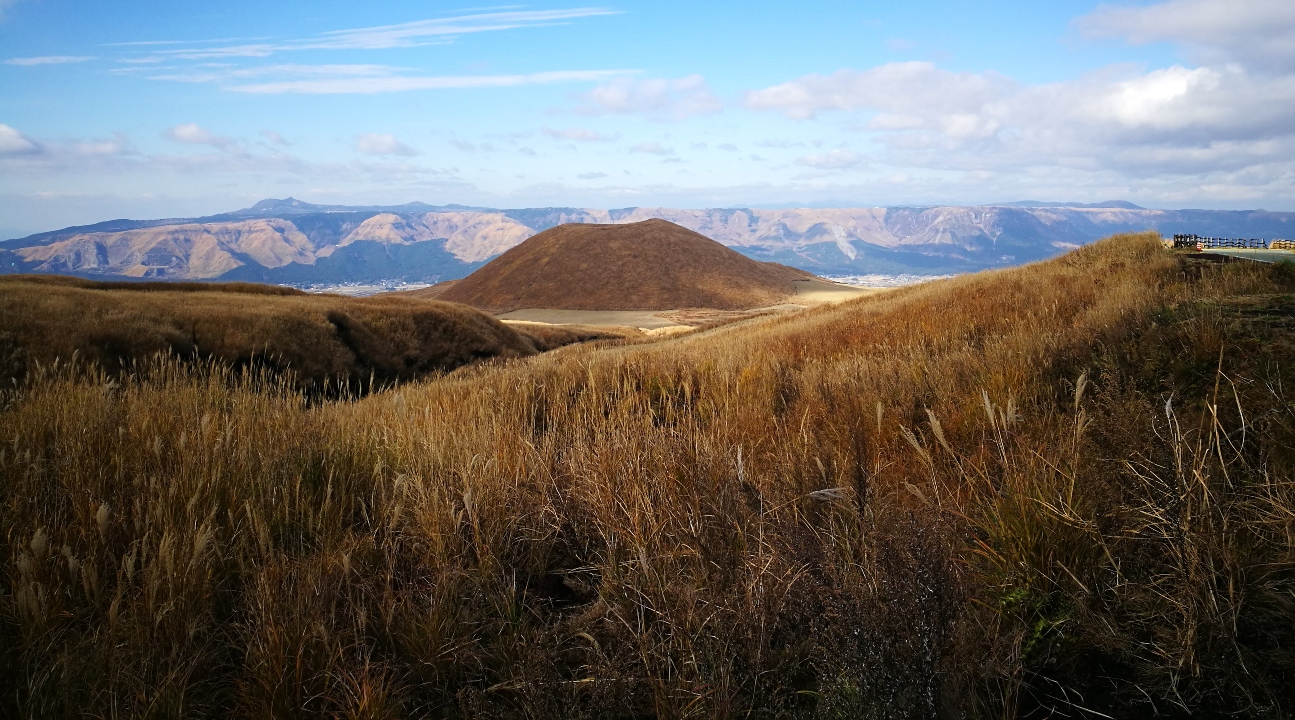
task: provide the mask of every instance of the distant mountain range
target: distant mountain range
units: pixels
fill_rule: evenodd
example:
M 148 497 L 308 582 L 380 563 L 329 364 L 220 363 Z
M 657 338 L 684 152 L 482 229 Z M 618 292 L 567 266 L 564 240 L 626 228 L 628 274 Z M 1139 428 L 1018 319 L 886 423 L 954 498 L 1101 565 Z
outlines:
M 548 208 L 505 210 L 450 205 L 350 206 L 315 205 L 292 199 L 262 201 L 236 212 L 192 219 L 114 220 L 0 242 L 0 273 L 53 273 L 101 278 L 245 280 L 297 285 L 388 281 L 431 282 L 462 277 L 538 232 L 563 223 L 624 223 L 659 218 L 685 226 L 754 259 L 778 262 L 822 275 L 895 274 L 940 274 L 1014 265 L 1046 258 L 1114 233 L 1148 230 L 1240 237 L 1295 238 L 1295 213 L 1256 211 L 1154 210 L 1119 201 L 1091 205 L 1020 202 L 988 206 L 901 207 L 841 209 L 706 209 L 630 208 L 611 210 Z

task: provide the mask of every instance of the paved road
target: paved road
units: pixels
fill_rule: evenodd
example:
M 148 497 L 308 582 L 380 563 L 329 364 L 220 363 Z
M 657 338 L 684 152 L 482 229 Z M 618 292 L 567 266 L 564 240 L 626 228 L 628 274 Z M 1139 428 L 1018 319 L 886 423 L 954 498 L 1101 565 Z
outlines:
M 1266 263 L 1274 263 L 1282 261 L 1295 262 L 1295 251 L 1285 250 L 1257 249 L 1209 249 L 1202 252 L 1253 260 Z

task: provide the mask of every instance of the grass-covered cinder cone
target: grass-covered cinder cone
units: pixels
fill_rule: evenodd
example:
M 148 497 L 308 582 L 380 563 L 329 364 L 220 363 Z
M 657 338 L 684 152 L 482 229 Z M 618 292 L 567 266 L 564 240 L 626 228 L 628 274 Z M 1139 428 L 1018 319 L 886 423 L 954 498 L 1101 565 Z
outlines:
M 162 360 L 132 378 L 43 369 L 6 394 L 0 418 L 0 714 L 26 717 L 315 716 L 380 717 L 1012 717 L 1240 714 L 1281 717 L 1294 713 L 1295 637 L 1295 421 L 1290 398 L 1295 280 L 1285 267 L 1199 264 L 1161 249 L 1154 236 L 1118 236 L 1043 264 L 946 280 L 791 316 L 756 320 L 654 344 L 571 348 L 504 365 L 482 366 L 348 403 L 308 403 L 288 383 L 227 367 Z

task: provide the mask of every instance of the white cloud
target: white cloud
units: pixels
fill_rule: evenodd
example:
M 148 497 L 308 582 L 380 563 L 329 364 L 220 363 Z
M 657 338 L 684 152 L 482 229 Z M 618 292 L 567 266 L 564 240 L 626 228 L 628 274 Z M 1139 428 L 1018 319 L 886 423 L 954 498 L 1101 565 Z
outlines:
M 591 180 L 605 178 L 609 176 L 605 173 L 601 172 L 590 172 L 586 173 L 577 174 L 577 178 L 584 180 Z
M 0 124 L 0 165 L 12 168 L 60 168 L 79 167 L 83 169 L 99 168 L 123 160 L 130 161 L 136 153 L 125 136 L 119 133 L 107 138 L 90 138 L 70 139 L 59 142 L 36 142 L 10 126 Z
M 356 137 L 355 150 L 365 154 L 379 156 L 411 156 L 418 155 L 417 151 L 400 142 L 392 134 L 366 133 Z
M 1207 68 L 1188 69 L 1180 66 L 1175 66 L 1111 84 L 1100 92 L 1099 102 L 1089 108 L 1088 114 L 1096 118 L 1112 120 L 1126 127 L 1139 127 L 1146 126 L 1168 128 L 1225 120 L 1226 109 L 1188 105 L 1185 101 L 1218 94 L 1225 81 L 1224 74 Z M 1227 79 L 1243 83 L 1247 80 L 1241 76 Z
M 231 77 L 240 78 L 270 75 L 312 77 L 371 77 L 385 75 L 400 69 L 389 65 L 379 64 L 325 64 L 313 65 L 294 63 L 286 63 L 234 70 L 230 73 Z
M 579 114 L 590 115 L 619 114 L 642 114 L 652 120 L 665 121 L 681 120 L 693 115 L 718 113 L 723 109 L 723 104 L 699 74 L 676 79 L 649 79 L 637 80 L 625 77 L 617 78 L 579 96 L 585 104 L 576 107 L 574 111 Z
M 478 151 L 487 152 L 493 152 L 497 149 L 490 143 L 483 143 L 477 144 L 457 139 L 453 139 L 449 141 L 455 148 L 467 152 L 474 152 Z
M 76 141 L 67 146 L 73 153 L 83 156 L 116 157 L 134 154 L 134 151 L 124 136 L 119 134 L 111 139 L 96 139 Z
M 3 64 L 18 66 L 34 66 L 78 63 L 92 60 L 96 58 L 89 56 L 70 56 L 59 55 L 55 56 L 46 56 L 13 58 L 5 60 Z
M 576 82 L 599 83 L 637 70 L 573 70 L 504 75 L 440 76 L 419 75 L 409 68 L 372 64 L 305 64 L 281 63 L 247 67 L 208 62 L 186 63 L 178 61 L 223 60 L 269 57 L 283 52 L 305 50 L 372 50 L 413 47 L 450 40 L 464 34 L 559 25 L 590 17 L 616 14 L 620 11 L 597 7 L 580 7 L 559 10 L 486 12 L 393 25 L 326 32 L 311 38 L 281 42 L 216 40 L 195 42 L 171 41 L 117 43 L 146 50 L 148 55 L 119 59 L 133 67 L 117 67 L 114 72 L 146 73 L 153 80 L 216 84 L 229 91 L 253 94 L 371 94 L 457 88 L 476 88 Z
M 277 79 L 300 78 L 317 78 L 334 79 L 380 77 L 395 75 L 401 68 L 377 64 L 325 64 L 319 65 L 281 64 L 241 68 L 221 63 L 202 63 L 179 71 L 150 75 L 148 79 L 198 83 L 224 83 L 246 81 L 252 78 L 272 77 Z M 123 68 L 117 72 L 159 72 L 151 68 Z
M 238 67 L 225 63 L 201 63 L 186 67 L 167 66 L 162 68 L 142 67 L 117 68 L 112 71 L 118 74 L 152 73 L 147 78 L 155 80 L 196 83 L 215 83 L 224 85 L 248 82 L 252 78 L 269 79 L 279 81 L 305 78 L 332 80 L 354 78 L 388 77 L 398 74 L 403 68 L 378 64 L 323 64 L 319 65 L 281 64 L 247 67 Z
M 630 151 L 633 153 L 643 153 L 661 156 L 665 156 L 673 154 L 674 150 L 663 146 L 657 143 L 640 143 L 631 147 Z
M 168 138 L 175 141 L 188 144 L 209 146 L 224 151 L 232 151 L 237 149 L 237 142 L 227 137 L 216 135 L 195 123 L 186 123 L 169 128 L 164 134 Z
M 1090 37 L 1118 37 L 1135 44 L 1166 41 L 1186 45 L 1196 53 L 1202 62 L 1211 63 L 1233 60 L 1242 62 L 1253 69 L 1270 69 L 1295 70 L 1295 4 L 1287 0 L 1171 0 L 1166 2 L 1144 6 L 1101 6 L 1094 12 L 1075 21 L 1081 33 Z
M 807 156 L 798 159 L 797 164 L 818 169 L 829 170 L 847 169 L 858 166 L 863 162 L 863 158 L 850 151 L 842 149 L 835 149 L 823 154 Z
M 546 127 L 542 127 L 540 131 L 544 134 L 557 139 L 584 142 L 603 142 L 613 140 L 614 138 L 593 130 L 578 128 L 568 128 L 558 129 Z
M 272 143 L 283 146 L 289 146 L 291 143 L 278 133 L 270 130 L 261 130 L 260 135 Z
M 745 93 L 746 106 L 806 121 L 828 112 L 846 113 L 854 127 L 888 150 L 879 160 L 893 166 L 945 170 L 1018 172 L 1049 167 L 1063 167 L 1085 172 L 1116 171 L 1128 177 L 1207 172 L 1212 169 L 1266 166 L 1268 173 L 1295 172 L 1295 158 L 1286 147 L 1295 140 L 1295 73 L 1256 72 L 1238 64 L 1192 67 L 1177 65 L 1145 72 L 1116 66 L 1066 82 L 1029 86 L 993 73 L 953 73 L 926 62 L 890 63 L 865 70 L 842 70 L 828 76 L 809 75 L 775 86 Z
M 594 70 L 590 71 L 556 71 L 517 75 L 441 76 L 423 77 L 403 76 L 357 78 L 331 78 L 319 80 L 289 81 L 229 86 L 227 90 L 255 94 L 370 94 L 441 89 L 500 87 L 571 82 L 595 82 L 634 71 L 618 70 Z
M 199 42 L 159 41 L 118 44 L 140 46 L 173 46 L 154 51 L 157 55 L 187 60 L 239 57 L 266 57 L 282 52 L 313 50 L 374 50 L 415 47 L 450 42 L 454 37 L 469 34 L 566 24 L 575 19 L 616 14 L 620 11 L 596 7 L 536 11 L 514 10 L 439 18 L 392 25 L 329 31 L 310 38 L 274 43 L 269 42 L 222 45 L 226 40 Z
M 464 185 L 453 172 L 416 164 L 400 158 L 376 158 L 343 162 L 310 162 L 283 152 L 237 146 L 234 152 L 221 152 L 140 154 L 131 149 L 123 136 L 104 139 L 71 139 L 59 142 L 38 143 L 14 141 L 22 135 L 0 125 L 0 138 L 17 153 L 0 152 L 0 192 L 31 194 L 33 188 L 84 188 L 87 179 L 118 192 L 180 192 L 209 198 L 221 188 L 239 188 L 238 193 L 254 192 L 264 196 L 279 192 L 279 188 L 291 186 L 364 188 L 378 193 L 394 187 L 438 188 L 449 197 L 460 197 Z M 199 145 L 209 145 L 217 135 L 181 125 L 175 134 Z
M 992 74 L 954 73 L 940 69 L 930 62 L 887 63 L 864 71 L 840 70 L 829 76 L 811 74 L 789 82 L 743 94 L 746 106 L 753 109 L 778 111 L 794 119 L 812 119 L 822 112 L 832 110 L 854 110 L 862 108 L 884 108 L 892 115 L 887 122 L 893 125 L 905 124 L 931 106 L 981 108 L 1001 95 L 1013 83 L 1005 78 Z
M 317 41 L 301 44 L 304 49 L 381 49 L 418 46 L 426 43 L 426 38 L 441 37 L 551 25 L 581 18 L 619 14 L 613 10 L 595 7 L 558 10 L 494 12 L 412 22 L 394 25 L 326 32 Z
M 195 48 L 157 51 L 157 56 L 169 59 L 192 60 L 227 58 L 242 58 L 269 57 L 279 50 L 290 49 L 285 47 L 266 44 L 243 45 L 205 48 Z
M 26 155 L 40 152 L 40 147 L 17 130 L 5 124 L 0 124 L 0 156 L 9 155 Z

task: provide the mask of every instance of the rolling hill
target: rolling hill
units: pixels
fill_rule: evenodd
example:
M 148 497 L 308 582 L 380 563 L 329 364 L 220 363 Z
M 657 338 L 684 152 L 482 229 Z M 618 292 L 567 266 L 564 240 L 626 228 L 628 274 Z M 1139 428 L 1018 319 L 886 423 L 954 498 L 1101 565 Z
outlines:
M 664 220 L 655 219 L 629 224 L 564 224 L 535 235 L 441 293 L 439 298 L 495 312 L 529 308 L 584 310 L 662 310 L 688 308 L 744 309 L 776 304 L 795 292 L 792 281 L 811 278 L 808 273 L 780 265 L 755 261 L 697 233 Z
M 1220 263 L 1169 251 L 1150 233 L 1091 244 L 1053 262 L 929 282 L 848 302 L 649 342 L 586 345 L 404 384 L 358 401 L 333 402 L 272 383 L 242 383 L 171 357 L 144 374 L 36 373 L 0 387 L 0 679 L 0 717 L 648 718 L 1289 718 L 1295 715 L 1295 407 L 1283 388 L 1295 386 L 1295 274 L 1284 264 Z M 278 290 L 279 295 L 248 295 L 242 312 L 278 302 L 331 304 L 354 319 L 371 303 Z M 148 282 L 141 293 L 178 306 L 212 293 Z
M 538 341 L 483 313 L 461 305 L 390 296 L 357 299 L 242 283 L 104 283 L 64 277 L 11 276 L 0 278 L 0 375 L 24 373 L 25 368 L 76 359 L 93 362 L 110 373 L 129 368 L 159 352 L 170 352 L 185 360 L 198 359 L 229 367 L 254 365 L 274 371 L 291 370 L 302 388 L 407 380 L 489 358 L 527 357 L 553 344 L 551 337 Z

